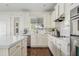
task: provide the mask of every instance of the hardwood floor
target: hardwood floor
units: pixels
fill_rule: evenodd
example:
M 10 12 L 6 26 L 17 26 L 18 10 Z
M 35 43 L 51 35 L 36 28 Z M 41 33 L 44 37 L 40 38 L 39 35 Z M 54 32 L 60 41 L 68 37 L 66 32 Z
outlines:
M 51 56 L 51 54 L 48 48 L 28 48 L 27 51 L 27 55 L 30 56 Z

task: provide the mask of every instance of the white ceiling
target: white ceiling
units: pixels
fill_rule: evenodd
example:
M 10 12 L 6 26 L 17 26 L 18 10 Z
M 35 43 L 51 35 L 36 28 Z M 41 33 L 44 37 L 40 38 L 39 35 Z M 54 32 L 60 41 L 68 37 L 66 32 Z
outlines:
M 55 5 L 57 4 L 55 3 L 6 3 L 8 4 L 4 3 L 0 3 L 0 11 L 52 11 L 53 10 Z

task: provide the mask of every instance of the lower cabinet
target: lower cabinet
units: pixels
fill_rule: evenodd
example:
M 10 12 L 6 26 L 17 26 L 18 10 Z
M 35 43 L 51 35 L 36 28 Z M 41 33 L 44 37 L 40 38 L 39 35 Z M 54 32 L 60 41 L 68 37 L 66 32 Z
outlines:
M 61 56 L 61 49 L 59 48 L 54 44 L 53 43 L 52 41 L 49 41 L 48 44 L 50 50 L 54 56 Z
M 9 55 L 12 56 L 26 56 L 27 54 L 27 41 L 28 40 L 24 39 L 22 40 L 15 45 L 13 47 L 9 48 Z
M 21 42 L 19 42 L 13 46 L 9 48 L 9 55 L 12 56 L 20 56 L 21 54 Z
M 48 45 L 48 46 L 50 50 L 54 56 L 70 56 L 70 46 L 68 46 L 68 43 L 64 40 L 65 39 L 61 40 L 57 38 L 52 37 L 51 39 L 49 36 Z M 54 43 L 54 38 L 56 41 Z
M 32 33 L 31 36 L 31 47 L 48 47 L 48 43 L 47 34 L 41 33 Z
M 26 47 L 27 43 L 26 44 L 27 40 L 23 40 L 21 43 L 22 47 L 21 48 L 21 54 L 22 56 L 26 56 L 27 54 L 27 45 Z

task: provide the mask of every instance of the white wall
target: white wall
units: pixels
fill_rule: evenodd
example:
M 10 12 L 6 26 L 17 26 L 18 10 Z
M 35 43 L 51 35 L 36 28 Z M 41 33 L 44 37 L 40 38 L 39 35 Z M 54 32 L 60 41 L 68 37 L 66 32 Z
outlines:
M 13 39 L 13 35 L 14 35 L 14 17 L 20 17 L 20 32 L 22 32 L 23 31 L 23 28 L 27 28 L 30 29 L 30 26 L 29 26 L 30 25 L 30 20 L 28 15 L 30 14 L 26 12 L 0 12 L 0 21 L 2 23 L 1 25 L 3 24 L 4 25 L 5 24 L 6 25 L 6 30 L 5 31 L 3 27 L 0 27 L 1 31 L 2 31 L 2 33 L 4 33 L 4 31 L 6 32 L 5 34 L 6 36 L 4 36 L 5 39 L 7 39 L 11 41 L 11 39 Z M 4 31 L 2 31 L 3 29 Z M 2 38 L 1 40 L 3 40 Z M 23 23 L 21 24 L 21 23 Z M 3 22 L 3 23 L 2 23 Z M 7 24 L 7 25 L 6 24 Z M 1 35 L 0 36 L 1 36 Z M 3 35 L 2 35 L 3 36 Z
M 10 28 L 9 30 L 10 25 L 9 27 L 8 24 L 9 23 L 8 20 L 9 22 L 8 16 L 2 16 L 0 15 L 1 16 L 0 19 L 0 40 L 3 40 L 1 39 L 6 40 L 7 36 L 6 38 L 6 34 L 10 34 L 9 35 L 11 34 L 8 32 L 7 33 L 7 29 L 9 32 Z M 8 26 L 8 28 L 6 27 Z M 6 19 L 7 19 L 7 20 L 6 21 Z
M 6 31 L 4 30 L 3 32 L 2 30 L 2 33 L 4 33 L 4 31 L 6 32 L 5 34 L 8 40 L 11 40 L 13 38 L 14 34 L 14 17 L 20 17 L 20 34 L 23 33 L 23 29 L 25 28 L 29 28 L 27 29 L 31 30 L 31 26 L 30 21 L 31 17 L 43 17 L 44 19 L 44 23 L 45 27 L 50 27 L 50 16 L 49 12 L 21 12 L 17 11 L 19 12 L 0 12 L 0 23 L 2 21 L 6 24 L 8 24 L 6 26 Z M 2 38 L 1 40 L 3 40 Z M 6 38 L 5 37 L 5 39 L 6 39 Z

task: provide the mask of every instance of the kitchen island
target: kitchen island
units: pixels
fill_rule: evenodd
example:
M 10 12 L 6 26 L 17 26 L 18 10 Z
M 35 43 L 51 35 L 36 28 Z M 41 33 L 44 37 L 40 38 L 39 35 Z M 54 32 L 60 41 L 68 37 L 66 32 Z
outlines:
M 27 35 L 25 36 L 14 36 L 12 41 L 2 40 L 0 42 L 0 56 L 26 56 L 27 54 Z

